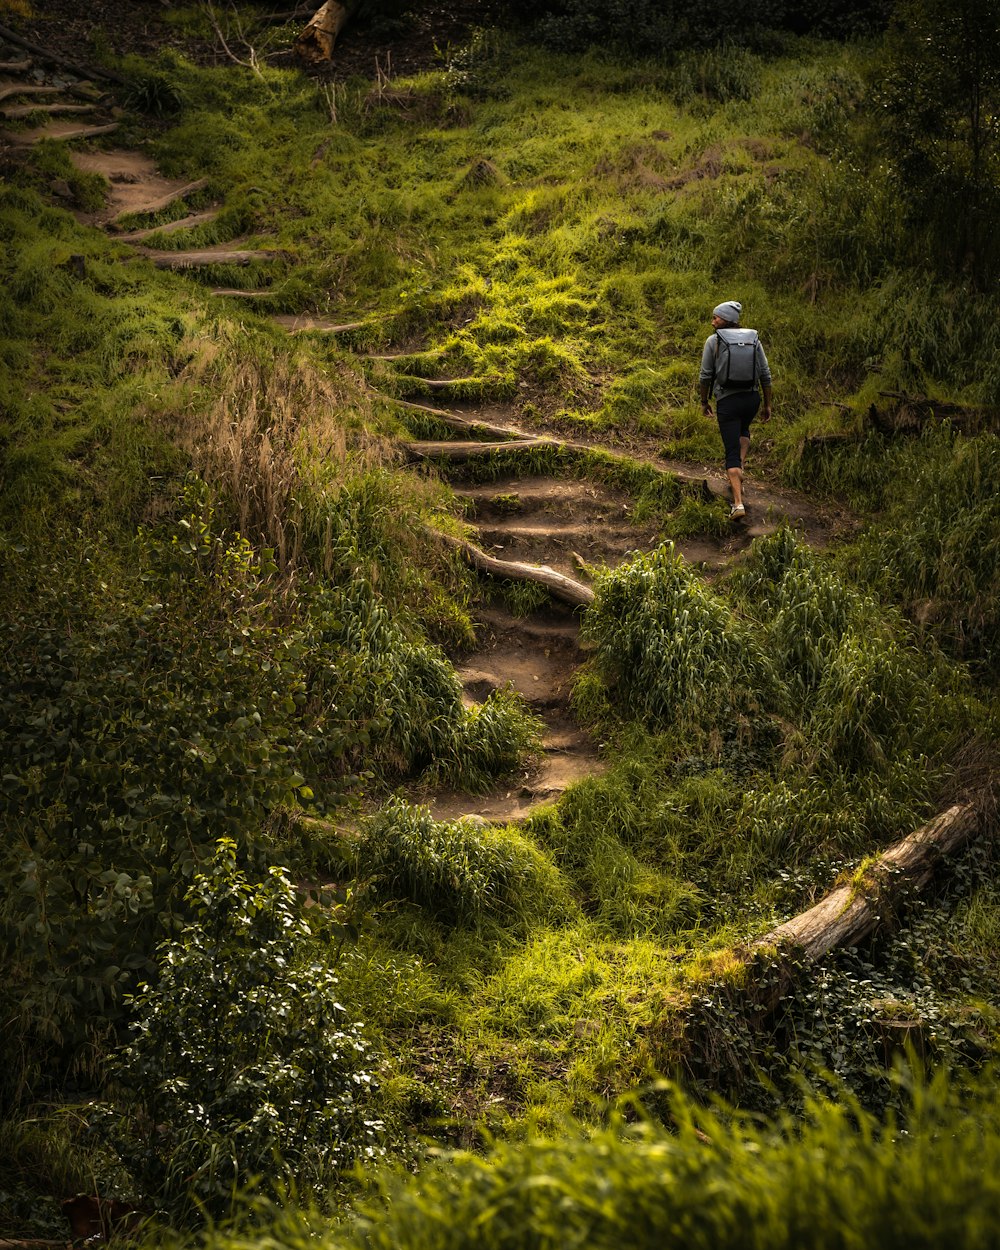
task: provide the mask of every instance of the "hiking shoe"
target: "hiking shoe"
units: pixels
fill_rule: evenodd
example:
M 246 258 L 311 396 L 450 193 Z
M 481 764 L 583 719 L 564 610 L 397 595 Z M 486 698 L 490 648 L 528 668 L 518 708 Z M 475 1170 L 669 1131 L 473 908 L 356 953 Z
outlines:
M 745 506 L 742 504 L 734 504 L 731 508 L 730 515 L 730 519 L 735 519 L 744 517 L 746 512 Z

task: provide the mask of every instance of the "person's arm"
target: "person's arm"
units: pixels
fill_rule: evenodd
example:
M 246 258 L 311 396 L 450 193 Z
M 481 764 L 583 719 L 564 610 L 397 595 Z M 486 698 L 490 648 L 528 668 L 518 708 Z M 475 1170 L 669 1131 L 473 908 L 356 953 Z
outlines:
M 701 366 L 699 376 L 700 395 L 702 409 L 705 414 L 711 416 L 710 393 L 715 371 L 714 336 L 709 336 L 704 346 Z
M 772 414 L 772 378 L 770 368 L 763 347 L 758 337 L 756 346 L 758 375 L 760 379 L 763 398 L 763 405 L 761 415 L 763 421 L 769 420 Z

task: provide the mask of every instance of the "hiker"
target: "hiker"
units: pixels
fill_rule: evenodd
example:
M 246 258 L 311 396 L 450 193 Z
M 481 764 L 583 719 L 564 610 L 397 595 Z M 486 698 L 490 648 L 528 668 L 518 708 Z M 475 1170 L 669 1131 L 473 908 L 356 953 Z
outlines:
M 711 416 L 710 386 L 716 398 L 716 414 L 725 452 L 725 465 L 732 492 L 731 520 L 746 516 L 743 495 L 743 470 L 750 443 L 750 426 L 761 404 L 760 387 L 763 392 L 762 420 L 769 420 L 772 410 L 771 374 L 765 354 L 756 331 L 739 326 L 743 306 L 738 300 L 724 301 L 714 308 L 712 318 L 714 333 L 705 341 L 699 377 L 702 408 L 705 415 Z

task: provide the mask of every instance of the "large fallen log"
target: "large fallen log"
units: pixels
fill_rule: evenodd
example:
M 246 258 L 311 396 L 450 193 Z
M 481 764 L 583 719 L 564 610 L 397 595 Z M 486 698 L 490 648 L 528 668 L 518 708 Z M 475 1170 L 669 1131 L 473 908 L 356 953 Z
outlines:
M 965 844 L 979 830 L 980 814 L 975 804 L 963 803 L 954 805 L 885 851 L 862 874 L 860 880 L 839 886 L 814 906 L 772 930 L 754 944 L 756 948 L 773 946 L 792 951 L 798 960 L 814 964 L 835 948 L 857 944 L 872 934 L 892 898 L 907 890 L 920 890 L 931 879 L 939 863 Z
M 295 50 L 304 61 L 316 65 L 328 63 L 332 60 L 335 43 L 338 36 L 360 5 L 360 0 L 328 0 L 317 11 L 296 39 Z
M 591 588 L 546 566 L 540 566 L 514 561 L 504 561 L 491 556 L 468 541 L 435 531 L 429 531 L 434 538 L 458 551 L 471 567 L 494 576 L 511 580 L 530 582 L 543 586 L 556 598 L 573 606 L 590 606 L 594 600 L 594 593 Z

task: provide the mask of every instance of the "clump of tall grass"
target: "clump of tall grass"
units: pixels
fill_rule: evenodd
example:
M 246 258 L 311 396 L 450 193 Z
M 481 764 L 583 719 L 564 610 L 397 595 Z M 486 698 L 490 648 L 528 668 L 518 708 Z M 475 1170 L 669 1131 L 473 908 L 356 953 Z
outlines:
M 645 721 L 653 729 L 680 723 L 704 727 L 740 715 L 774 685 L 768 662 L 750 631 L 668 543 L 645 555 L 640 555 L 597 579 L 595 603 L 585 617 L 582 634 L 596 648 L 593 662 L 626 715 Z
M 427 810 L 393 798 L 366 822 L 356 853 L 357 872 L 374 898 L 383 902 L 408 901 L 432 912 L 440 921 L 476 925 L 492 918 L 508 924 L 546 916 L 556 918 L 571 911 L 569 892 L 554 865 L 526 837 L 510 829 L 478 826 L 464 820 L 436 822 Z
M 881 1120 L 852 1101 L 809 1096 L 803 1117 L 745 1118 L 724 1105 L 712 1110 L 699 1107 L 669 1086 L 653 1092 L 665 1105 L 667 1125 L 643 1114 L 614 1114 L 606 1127 L 591 1132 L 566 1122 L 558 1132 L 494 1144 L 488 1156 L 455 1151 L 425 1167 L 417 1177 L 383 1174 L 377 1198 L 362 1202 L 349 1221 L 319 1236 L 326 1250 L 416 1250 L 435 1245 L 455 1250 L 511 1250 L 515 1247 L 584 1246 L 597 1250 L 726 1250 L 730 1247 L 767 1247 L 771 1250 L 832 1250 L 846 1245 L 903 1244 L 929 1250 L 945 1243 L 964 1248 L 989 1244 L 1000 1190 L 1000 1106 L 992 1073 L 967 1089 L 938 1078 L 927 1084 L 900 1071 L 896 1079 L 905 1089 L 903 1117 Z M 316 1225 L 302 1216 L 299 1228 L 276 1213 L 284 1243 L 295 1247 L 316 1241 Z M 246 1243 L 222 1231 L 209 1237 L 210 1250 L 241 1250 Z

